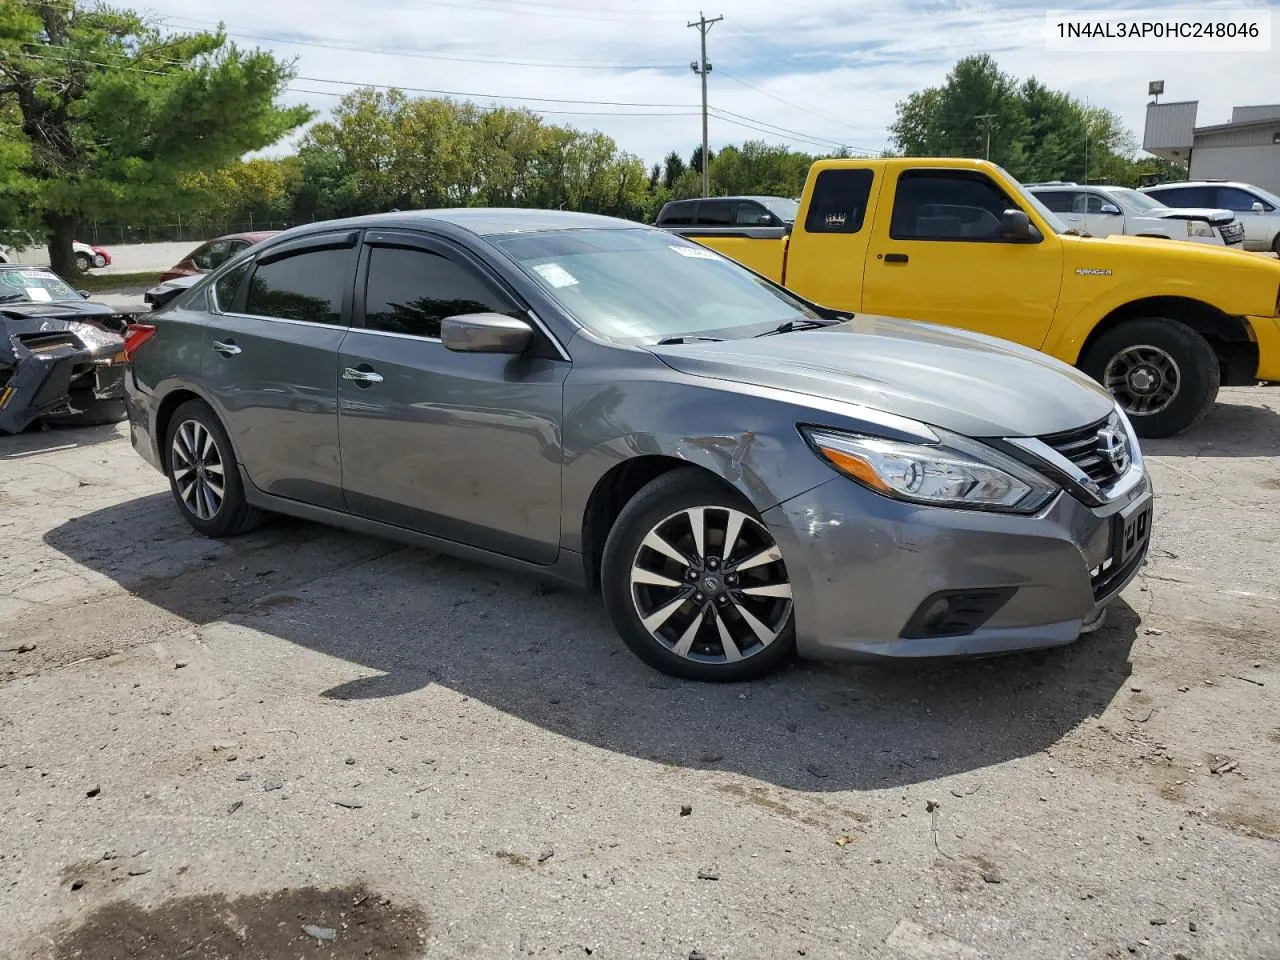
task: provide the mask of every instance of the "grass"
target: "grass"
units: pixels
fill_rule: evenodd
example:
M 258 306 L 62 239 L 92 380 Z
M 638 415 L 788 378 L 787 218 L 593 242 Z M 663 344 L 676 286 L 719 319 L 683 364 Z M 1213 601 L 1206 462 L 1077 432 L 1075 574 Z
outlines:
M 119 289 L 144 286 L 152 286 L 159 282 L 159 272 L 141 272 L 135 273 L 97 274 L 81 274 L 70 281 L 70 285 L 77 290 L 83 290 L 93 293 L 108 293 Z

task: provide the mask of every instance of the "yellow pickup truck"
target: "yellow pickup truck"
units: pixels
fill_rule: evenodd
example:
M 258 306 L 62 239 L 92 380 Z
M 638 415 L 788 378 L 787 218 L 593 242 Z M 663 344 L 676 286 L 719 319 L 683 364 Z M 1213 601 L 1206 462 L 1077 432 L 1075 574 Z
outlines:
M 1213 404 L 1220 386 L 1280 382 L 1280 262 L 1257 254 L 1168 240 L 1122 236 L 1091 238 L 1070 229 L 998 165 L 972 159 L 896 159 L 824 160 L 813 165 L 792 223 L 743 210 L 734 222 L 703 225 L 694 209 L 675 217 L 685 223 L 666 227 L 739 261 L 815 303 L 837 309 L 948 324 L 1022 343 L 1079 367 L 1111 390 L 1143 437 L 1171 436 L 1199 421 Z

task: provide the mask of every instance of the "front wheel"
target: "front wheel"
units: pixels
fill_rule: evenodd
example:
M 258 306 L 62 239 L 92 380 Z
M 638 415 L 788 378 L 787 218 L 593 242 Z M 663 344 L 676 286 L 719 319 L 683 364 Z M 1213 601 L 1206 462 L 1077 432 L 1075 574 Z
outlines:
M 1161 318 L 1144 318 L 1125 322 L 1103 334 L 1087 351 L 1080 365 L 1084 371 L 1107 388 L 1127 415 L 1139 436 L 1151 438 L 1168 437 L 1192 427 L 1205 416 L 1215 400 L 1221 383 L 1221 372 L 1217 357 L 1208 342 L 1193 329 L 1177 321 Z
M 93 258 L 92 264 L 94 268 L 105 268 L 107 265 L 106 258 L 101 254 L 95 254 Z
M 81 253 L 77 253 L 74 260 L 76 269 L 79 273 L 85 273 L 92 267 L 92 260 L 87 254 Z
M 650 665 L 673 676 L 704 681 L 739 681 L 760 678 L 779 668 L 791 655 L 795 644 L 792 590 L 780 549 L 750 504 L 713 477 L 693 469 L 680 469 L 659 477 L 640 491 L 623 509 L 606 541 L 602 569 L 602 589 L 606 607 L 616 630 L 634 653 Z
M 206 536 L 220 538 L 246 532 L 259 522 L 260 512 L 246 502 L 242 482 L 229 438 L 213 410 L 204 401 L 192 400 L 181 405 L 171 418 L 166 434 L 165 461 L 173 495 L 180 512 L 192 527 Z

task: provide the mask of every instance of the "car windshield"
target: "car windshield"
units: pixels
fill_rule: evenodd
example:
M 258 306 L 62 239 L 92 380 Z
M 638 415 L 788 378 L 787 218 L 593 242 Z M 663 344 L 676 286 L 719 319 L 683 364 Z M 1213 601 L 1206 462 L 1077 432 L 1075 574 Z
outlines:
M 1015 187 L 1017 195 L 1015 199 L 1019 199 L 1027 205 L 1033 208 L 1055 233 L 1061 234 L 1067 232 L 1070 228 L 1061 219 L 1015 179 L 1001 168 L 996 167 Z
M 1139 214 L 1161 209 L 1165 209 L 1165 205 L 1151 197 L 1136 190 L 1125 188 L 1111 188 L 1104 192 L 1113 199 L 1124 209 L 1126 213 Z
M 783 198 L 766 198 L 761 201 L 766 208 L 777 217 L 787 223 L 794 223 L 797 216 L 799 205 L 796 201 Z
M 45 302 L 79 300 L 84 299 L 60 278 L 49 270 L 40 268 L 0 270 L 0 302 Z
M 659 230 L 627 229 L 551 231 L 496 240 L 497 244 L 524 272 L 583 326 L 614 341 L 636 344 L 676 337 L 740 338 L 755 335 L 786 322 L 821 319 L 813 311 L 763 279 L 705 247 Z

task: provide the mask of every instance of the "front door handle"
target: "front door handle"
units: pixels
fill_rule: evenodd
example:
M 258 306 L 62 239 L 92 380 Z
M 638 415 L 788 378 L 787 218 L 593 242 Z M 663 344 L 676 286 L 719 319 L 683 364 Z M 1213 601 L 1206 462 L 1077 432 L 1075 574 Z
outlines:
M 361 386 L 365 386 L 384 382 L 383 376 L 369 369 L 361 369 L 346 367 L 342 375 L 343 379 L 354 382 Z
M 242 348 L 235 344 L 234 341 L 213 341 L 213 350 L 221 354 L 225 357 L 229 357 L 238 355 L 242 352 Z
M 910 260 L 908 254 L 896 253 L 886 253 L 883 260 L 887 263 L 906 263 Z

